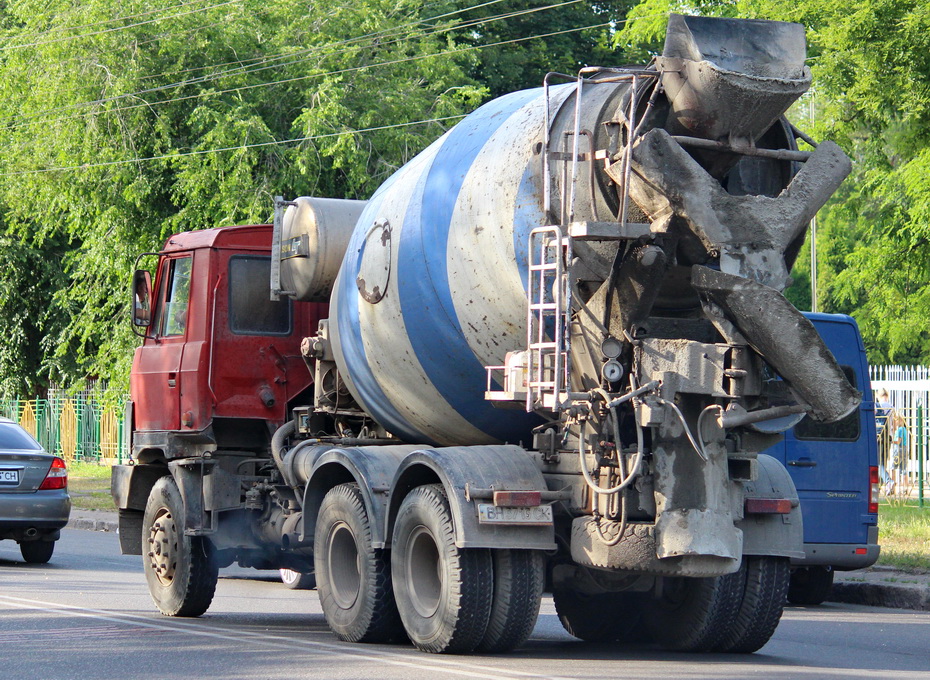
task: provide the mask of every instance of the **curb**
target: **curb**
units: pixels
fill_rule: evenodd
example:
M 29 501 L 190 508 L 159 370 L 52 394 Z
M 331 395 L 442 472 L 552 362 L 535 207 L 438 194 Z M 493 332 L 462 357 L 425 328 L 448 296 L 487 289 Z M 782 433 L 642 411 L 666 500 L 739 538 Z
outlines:
M 917 584 L 887 584 L 847 582 L 835 582 L 831 594 L 827 600 L 834 602 L 923 611 L 930 611 L 930 586 Z
M 118 522 L 99 519 L 91 519 L 90 518 L 71 518 L 65 528 L 117 533 L 118 526 Z

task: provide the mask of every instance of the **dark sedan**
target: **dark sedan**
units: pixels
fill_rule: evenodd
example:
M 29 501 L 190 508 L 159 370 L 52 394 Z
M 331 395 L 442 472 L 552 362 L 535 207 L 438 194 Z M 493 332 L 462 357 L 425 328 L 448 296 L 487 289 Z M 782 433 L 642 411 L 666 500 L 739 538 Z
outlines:
M 67 469 L 63 459 L 46 452 L 41 445 L 18 424 L 5 418 L 0 418 L 0 539 L 18 541 L 24 561 L 31 563 L 47 563 L 53 554 L 55 542 L 60 536 L 60 529 L 66 525 L 70 514 L 71 502 L 67 490 Z

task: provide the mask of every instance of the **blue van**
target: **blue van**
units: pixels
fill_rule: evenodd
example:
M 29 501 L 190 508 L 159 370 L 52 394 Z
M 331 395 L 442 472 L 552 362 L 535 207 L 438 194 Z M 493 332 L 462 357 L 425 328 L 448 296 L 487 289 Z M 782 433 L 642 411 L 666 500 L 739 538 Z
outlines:
M 837 423 L 823 424 L 805 418 L 785 434 L 783 441 L 765 452 L 785 464 L 798 490 L 802 510 L 805 557 L 794 561 L 788 600 L 797 604 L 820 604 L 826 599 L 832 586 L 834 570 L 851 570 L 872 566 L 879 556 L 877 516 L 878 510 L 878 457 L 873 400 L 864 345 L 856 321 L 848 315 L 806 313 L 852 383 L 864 396 L 859 409 Z

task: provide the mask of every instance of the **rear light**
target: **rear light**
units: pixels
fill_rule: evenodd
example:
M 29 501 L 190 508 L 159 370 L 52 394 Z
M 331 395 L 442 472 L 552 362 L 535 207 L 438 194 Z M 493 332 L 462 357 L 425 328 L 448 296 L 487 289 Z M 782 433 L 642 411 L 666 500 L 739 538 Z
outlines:
M 775 499 L 753 498 L 746 498 L 744 508 L 745 514 L 790 514 L 792 507 L 792 503 L 790 499 Z
M 53 460 L 51 467 L 44 480 L 38 490 L 48 490 L 65 489 L 67 486 L 67 469 L 64 460 L 56 456 Z
M 493 495 L 493 505 L 500 507 L 536 507 L 541 505 L 541 491 L 495 491 Z
M 873 514 L 878 513 L 879 483 L 879 474 L 877 466 L 869 466 L 869 484 L 870 482 L 869 492 L 868 513 Z

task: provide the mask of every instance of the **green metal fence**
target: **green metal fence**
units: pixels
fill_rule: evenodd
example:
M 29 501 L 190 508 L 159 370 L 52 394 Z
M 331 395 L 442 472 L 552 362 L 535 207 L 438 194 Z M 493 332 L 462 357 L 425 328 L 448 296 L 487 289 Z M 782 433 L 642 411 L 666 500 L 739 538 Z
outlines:
M 105 403 L 100 397 L 104 389 L 100 384 L 92 383 L 84 391 L 73 393 L 51 388 L 47 399 L 0 399 L 0 415 L 18 422 L 38 440 L 46 450 L 61 456 L 68 461 L 82 461 L 100 463 L 122 462 L 124 458 L 123 411 L 124 397 L 115 403 Z

